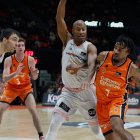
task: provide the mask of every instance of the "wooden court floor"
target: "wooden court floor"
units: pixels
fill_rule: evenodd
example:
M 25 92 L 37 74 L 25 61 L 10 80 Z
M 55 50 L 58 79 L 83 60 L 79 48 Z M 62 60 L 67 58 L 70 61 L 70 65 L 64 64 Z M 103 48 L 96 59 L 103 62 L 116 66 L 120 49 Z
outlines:
M 4 113 L 2 122 L 0 128 L 0 140 L 37 140 L 38 138 L 37 132 L 36 131 L 33 125 L 32 121 L 31 116 L 27 109 L 24 107 L 18 106 L 20 107 L 11 107 Z M 57 140 L 96 140 L 96 138 L 94 136 L 86 126 L 86 124 L 84 120 L 79 113 L 76 113 L 72 118 L 61 127 L 58 133 L 58 135 Z M 44 132 L 44 134 L 46 134 L 50 123 L 51 115 L 53 108 L 51 107 L 44 107 L 38 106 L 37 108 L 39 116 L 40 116 L 41 125 Z M 127 122 L 132 122 L 126 127 L 130 127 L 135 121 L 136 128 L 128 129 L 128 131 L 132 132 L 136 139 L 136 140 L 140 140 L 140 126 L 139 129 L 135 129 L 138 127 L 137 124 L 140 123 L 140 116 L 136 116 L 132 115 L 131 116 L 127 116 Z

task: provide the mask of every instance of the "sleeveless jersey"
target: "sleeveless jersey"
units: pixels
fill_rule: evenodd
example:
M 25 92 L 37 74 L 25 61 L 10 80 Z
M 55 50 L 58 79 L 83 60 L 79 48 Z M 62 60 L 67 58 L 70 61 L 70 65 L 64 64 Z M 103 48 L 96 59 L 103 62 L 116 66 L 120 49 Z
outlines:
M 119 98 L 123 98 L 123 97 L 126 92 L 126 88 L 128 81 L 127 76 L 129 69 L 130 66 L 132 61 L 128 58 L 126 60 L 123 64 L 119 66 L 114 66 L 112 63 L 112 59 L 113 53 L 112 51 L 108 53 L 104 62 L 100 67 L 98 72 L 97 73 L 95 81 L 96 85 L 96 93 L 98 101 L 105 102 L 113 100 L 111 99 Z
M 73 40 L 74 39 L 72 39 L 68 41 L 65 48 L 63 52 L 62 61 L 62 79 L 64 86 L 66 86 L 70 88 L 79 88 L 81 86 L 81 82 L 87 78 L 88 70 L 88 68 L 86 67 L 82 68 L 75 74 L 73 74 L 73 75 L 66 71 L 66 67 L 70 64 L 80 65 L 82 64 L 86 64 L 87 62 L 87 48 L 90 43 L 91 42 L 86 41 L 82 44 L 80 46 L 76 46 L 76 45 Z
M 28 56 L 25 55 L 23 60 L 22 61 L 22 62 L 18 62 L 15 57 L 15 55 L 12 55 L 11 57 L 12 61 L 12 65 L 10 69 L 10 73 L 12 73 L 16 71 L 18 67 L 19 64 L 21 63 L 25 66 L 24 67 L 22 71 L 22 75 L 19 75 L 15 77 L 8 82 L 7 86 L 14 87 L 17 89 L 25 89 L 23 88 L 32 84 L 30 84 L 30 80 L 29 73 L 30 73 L 28 65 Z

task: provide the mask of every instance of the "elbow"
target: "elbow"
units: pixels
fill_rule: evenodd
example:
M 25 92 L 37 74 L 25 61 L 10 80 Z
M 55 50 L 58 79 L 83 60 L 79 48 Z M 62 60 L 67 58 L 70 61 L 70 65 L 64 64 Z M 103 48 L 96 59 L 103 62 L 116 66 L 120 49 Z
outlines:
M 34 80 L 37 80 L 38 78 L 38 76 L 34 77 L 32 76 L 33 81 Z
M 3 76 L 2 80 L 4 83 L 7 82 L 6 79 L 7 78 Z
M 59 22 L 61 19 L 62 18 L 58 15 L 57 14 L 55 18 L 56 22 Z

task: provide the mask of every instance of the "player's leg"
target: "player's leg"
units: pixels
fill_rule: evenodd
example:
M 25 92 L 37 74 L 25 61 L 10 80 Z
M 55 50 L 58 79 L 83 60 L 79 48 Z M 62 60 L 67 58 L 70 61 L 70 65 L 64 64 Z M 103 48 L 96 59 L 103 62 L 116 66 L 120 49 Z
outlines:
M 4 111 L 9 107 L 9 104 L 8 103 L 0 102 L 0 123 L 1 123 Z
M 9 107 L 10 104 L 16 97 L 15 93 L 11 90 L 9 90 L 5 89 L 1 97 L 0 98 L 0 122 L 1 124 L 3 114 L 5 110 Z
M 46 140 L 56 140 L 57 135 L 58 131 L 61 126 L 64 121 L 65 123 L 65 117 L 59 113 L 57 112 L 53 112 L 52 115 L 51 122 L 46 136 Z
M 39 137 L 40 140 L 45 140 L 45 137 L 44 139 L 43 134 L 40 123 L 39 118 L 36 107 L 36 103 L 34 97 L 32 93 L 29 93 L 26 98 L 25 100 L 25 104 L 27 107 L 32 116 L 33 122 L 36 129 L 38 133 Z
M 115 132 L 114 134 L 113 131 L 107 134 L 105 134 L 105 140 L 122 140 L 119 136 L 119 134 L 118 136 Z
M 81 101 L 79 101 L 78 108 L 80 112 L 86 120 L 88 123 L 89 127 L 94 134 L 99 140 L 103 140 L 105 139 L 103 135 L 97 119 L 96 112 L 96 98 L 94 93 L 93 92 L 92 88 L 87 89 L 89 90 L 84 91 L 79 94 L 78 93 L 79 98 L 83 99 L 82 103 Z
M 126 112 L 128 108 L 127 101 L 123 102 L 122 103 L 122 98 L 119 99 L 119 98 L 116 99 L 111 102 L 111 104 L 109 114 L 110 118 L 110 122 L 113 132 L 114 133 L 123 140 L 134 140 L 134 138 L 132 134 L 130 133 L 126 133 L 128 132 L 124 129 L 124 125 Z M 125 97 L 124 99 L 126 99 Z
M 58 131 L 61 126 L 64 121 L 65 123 L 66 118 L 67 120 L 69 116 L 70 115 L 74 114 L 76 110 L 75 109 L 73 101 L 73 100 L 70 96 L 72 95 L 66 96 L 70 93 L 63 92 L 62 93 L 59 98 L 52 114 L 51 122 L 46 136 L 46 140 L 55 140 L 57 139 L 57 135 Z
M 115 132 L 117 136 L 118 135 L 121 139 L 122 140 L 135 140 L 135 139 L 132 134 L 124 129 L 124 125 L 122 119 L 118 117 L 111 117 L 110 121 L 113 131 L 114 134 Z

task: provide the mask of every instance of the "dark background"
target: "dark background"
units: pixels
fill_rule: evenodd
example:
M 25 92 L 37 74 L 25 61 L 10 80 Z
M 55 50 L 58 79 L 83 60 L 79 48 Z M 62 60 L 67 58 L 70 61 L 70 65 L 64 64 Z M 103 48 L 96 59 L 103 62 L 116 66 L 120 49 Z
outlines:
M 56 30 L 56 22 L 55 20 L 56 10 L 59 0 L 0 0 L 0 29 L 10 27 L 14 28 L 21 32 L 22 36 L 27 40 L 27 49 L 32 50 L 35 52 L 34 56 L 38 58 L 38 64 L 39 69 L 47 69 L 51 73 L 55 73 L 60 72 L 61 60 L 61 51 L 62 45 L 57 35 Z M 97 46 L 98 52 L 105 50 L 109 50 L 113 49 L 113 45 L 118 35 L 124 33 L 128 34 L 132 38 L 139 49 L 140 45 L 140 38 L 139 40 L 140 32 L 140 27 L 139 29 L 140 21 L 140 0 L 90 0 L 83 1 L 79 0 L 68 0 L 67 2 L 66 15 L 65 19 L 67 23 L 69 31 L 71 31 L 71 27 L 73 22 L 78 19 L 88 20 L 90 21 L 94 20 L 102 22 L 102 26 L 98 27 L 88 27 L 88 39 L 90 40 Z M 124 23 L 125 28 L 121 29 L 107 27 L 107 23 L 113 21 L 118 22 L 120 21 Z M 53 37 L 56 39 L 50 39 L 51 33 L 53 33 Z

